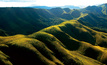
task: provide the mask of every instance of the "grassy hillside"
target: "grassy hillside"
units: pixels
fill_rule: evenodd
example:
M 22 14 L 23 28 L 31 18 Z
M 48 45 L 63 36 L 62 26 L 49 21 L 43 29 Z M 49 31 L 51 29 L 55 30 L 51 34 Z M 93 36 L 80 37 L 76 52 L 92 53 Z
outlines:
M 101 32 L 96 31 L 80 23 L 76 20 L 70 20 L 72 21 L 67 21 L 62 23 L 58 25 L 51 26 L 47 28 L 43 29 L 42 30 L 29 35 L 22 35 L 6 36 L 4 37 L 0 36 L 0 61 L 1 65 L 36 65 L 34 64 L 41 65 L 100 65 L 107 64 L 107 48 L 106 50 L 107 44 L 107 33 Z

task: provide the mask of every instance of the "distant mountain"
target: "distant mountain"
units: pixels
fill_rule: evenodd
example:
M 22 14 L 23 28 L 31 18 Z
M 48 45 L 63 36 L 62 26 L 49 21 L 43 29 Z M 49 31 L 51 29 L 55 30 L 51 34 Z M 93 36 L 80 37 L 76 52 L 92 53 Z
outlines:
M 100 16 L 103 15 L 107 15 L 107 4 L 101 4 L 103 5 L 95 6 L 89 6 L 83 9 L 80 9 L 81 12 L 86 13 L 92 13 Z
M 71 9 L 69 8 L 63 8 L 67 13 L 71 12 Z
M 66 6 L 62 6 L 60 7 L 65 8 L 76 9 L 80 9 L 80 7 L 71 5 L 64 5 Z
M 76 6 L 70 5 L 67 5 L 63 6 L 55 6 L 51 7 L 45 6 L 28 6 L 32 8 L 37 8 L 46 9 L 57 8 L 57 7 L 66 8 L 75 9 L 79 9 L 81 8 Z
M 42 6 L 30 6 L 33 8 L 37 8 L 46 9 L 50 9 L 54 7 Z
M 58 7 L 57 8 L 53 8 L 49 10 L 51 12 L 58 17 L 60 17 L 64 19 L 70 20 L 74 18 L 78 18 L 81 14 L 81 12 L 79 10 L 75 9 L 72 10 L 68 8 L 63 8 L 65 9 Z

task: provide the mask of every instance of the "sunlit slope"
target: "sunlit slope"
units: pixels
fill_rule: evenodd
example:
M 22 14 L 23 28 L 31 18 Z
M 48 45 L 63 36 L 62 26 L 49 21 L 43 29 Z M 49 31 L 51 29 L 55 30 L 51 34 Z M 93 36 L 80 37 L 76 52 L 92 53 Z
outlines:
M 67 21 L 62 23 L 58 25 L 47 27 L 49 28 L 42 29 L 42 30 L 37 32 L 30 35 L 17 35 L 5 37 L 0 36 L 0 64 L 3 65 L 36 65 L 34 64 L 41 65 L 98 65 L 107 64 L 107 52 L 106 48 L 107 44 L 107 33 L 100 32 L 93 30 L 88 27 L 81 24 L 78 21 L 74 20 L 70 20 L 72 21 Z
M 103 49 L 104 46 L 106 50 L 107 42 L 107 36 L 106 36 L 107 34 L 102 32 L 100 32 L 93 30 L 88 27 L 85 26 L 81 24 L 77 21 L 75 20 L 70 20 L 72 21 L 67 21 L 59 25 L 49 27 L 42 30 L 41 31 L 41 32 L 45 32 L 53 35 L 59 40 L 61 41 L 65 48 L 71 50 L 76 51 L 84 55 L 92 58 L 102 62 L 106 63 L 106 58 L 107 60 L 106 56 L 106 52 L 104 51 L 107 51 Z M 29 36 L 32 37 L 38 39 L 38 34 L 40 34 L 39 31 L 37 35 L 37 33 L 35 33 Z M 40 40 L 42 41 L 43 40 L 39 39 Z M 103 46 L 101 47 L 98 46 Z M 106 57 L 103 57 L 104 56 Z

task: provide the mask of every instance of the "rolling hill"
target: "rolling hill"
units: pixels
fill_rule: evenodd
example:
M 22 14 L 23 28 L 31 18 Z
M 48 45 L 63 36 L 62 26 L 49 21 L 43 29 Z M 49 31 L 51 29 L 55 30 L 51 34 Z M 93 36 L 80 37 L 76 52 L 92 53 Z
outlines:
M 107 33 L 101 32 L 96 31 L 80 23 L 76 20 L 70 20 L 72 21 L 67 21 L 62 23 L 58 25 L 51 26 L 34 33 L 29 35 L 23 35 L 5 36 L 6 37 L 0 36 L 0 63 L 3 65 L 33 65 L 37 64 L 38 65 L 90 65 L 100 65 L 107 64 L 107 48 L 106 50 L 107 44 Z

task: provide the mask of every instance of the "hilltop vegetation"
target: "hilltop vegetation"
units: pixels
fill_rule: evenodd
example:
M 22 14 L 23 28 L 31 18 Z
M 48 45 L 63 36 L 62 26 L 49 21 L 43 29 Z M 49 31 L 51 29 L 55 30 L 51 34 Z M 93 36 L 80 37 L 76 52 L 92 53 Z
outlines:
M 35 33 L 28 35 L 17 35 L 5 37 L 0 37 L 1 42 L 0 43 L 0 63 L 3 65 L 7 64 L 8 65 L 36 65 L 34 64 L 43 65 L 90 65 L 98 65 L 107 64 L 107 48 L 106 50 L 107 42 L 107 33 L 101 32 L 96 31 L 82 24 L 75 20 L 70 20 L 72 21 L 67 21 L 62 23 L 58 25 L 51 26 Z

